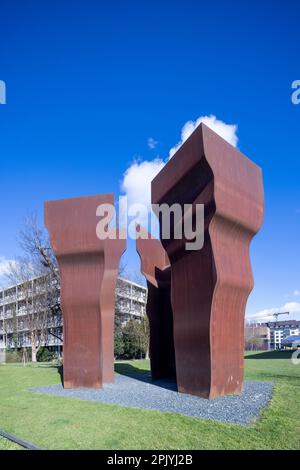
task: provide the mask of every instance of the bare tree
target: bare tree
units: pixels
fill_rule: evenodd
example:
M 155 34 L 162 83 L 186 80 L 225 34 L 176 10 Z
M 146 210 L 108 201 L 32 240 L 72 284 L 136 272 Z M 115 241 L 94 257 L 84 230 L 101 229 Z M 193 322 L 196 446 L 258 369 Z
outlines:
M 54 279 L 60 282 L 57 261 L 53 252 L 48 235 L 45 229 L 38 226 L 36 212 L 34 212 L 25 219 L 23 227 L 20 231 L 19 236 L 19 244 L 25 255 L 29 258 L 35 269 L 39 270 L 41 275 L 51 273 Z
M 23 253 L 23 257 L 18 258 L 9 264 L 6 276 L 13 284 L 20 286 L 18 296 L 19 294 L 25 315 L 17 317 L 17 329 L 27 330 L 29 333 L 32 352 L 32 362 L 36 362 L 37 354 L 40 347 L 46 344 L 47 338 L 50 333 L 50 328 L 58 326 L 61 322 L 60 303 L 60 284 L 59 273 L 57 263 L 46 232 L 38 226 L 36 214 L 34 213 L 25 219 L 24 224 L 19 234 L 19 244 Z
M 264 350 L 268 349 L 268 329 L 266 326 L 253 324 L 251 325 L 245 325 L 245 350 Z
M 125 278 L 130 281 L 140 285 L 144 286 L 146 285 L 146 281 L 144 275 L 137 271 L 128 271 L 125 269 L 124 269 L 122 274 L 120 274 L 120 276 Z
M 27 331 L 29 335 L 32 353 L 32 362 L 36 361 L 38 352 L 41 347 L 46 345 L 50 335 L 61 340 L 62 338 L 53 332 L 63 325 L 60 307 L 60 281 L 58 265 L 46 230 L 38 225 L 36 212 L 25 218 L 22 228 L 19 233 L 18 239 L 23 255 L 10 263 L 6 277 L 15 285 L 19 285 L 21 302 L 16 299 L 16 308 L 22 303 L 22 309 L 24 309 L 24 315 L 20 315 L 20 308 L 16 314 L 13 329 L 13 337 L 17 339 L 18 331 Z M 116 334 L 122 326 L 122 322 L 130 312 L 126 303 L 126 294 L 129 286 L 120 281 L 117 286 L 116 297 Z M 148 351 L 149 333 L 147 319 L 143 319 L 140 328 L 140 340 L 147 357 Z M 121 260 L 118 276 L 131 278 L 137 283 L 145 284 L 143 275 L 138 274 L 128 275 L 125 263 Z M 118 297 L 119 290 L 124 290 L 123 296 Z

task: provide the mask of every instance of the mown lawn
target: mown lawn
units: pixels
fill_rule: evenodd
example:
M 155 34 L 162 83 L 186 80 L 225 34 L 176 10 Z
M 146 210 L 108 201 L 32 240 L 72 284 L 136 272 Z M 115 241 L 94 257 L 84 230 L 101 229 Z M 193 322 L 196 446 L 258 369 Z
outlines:
M 23 366 L 18 364 L 0 365 L 0 429 L 47 449 L 277 449 L 300 449 L 300 365 L 296 366 L 291 363 L 289 352 L 247 353 L 245 362 L 247 379 L 272 381 L 275 386 L 274 396 L 270 405 L 264 411 L 259 421 L 246 427 L 224 424 L 209 420 L 201 420 L 174 414 L 126 408 L 60 397 L 49 397 L 30 392 L 28 388 L 60 383 L 60 377 L 56 367 L 44 364 Z M 116 364 L 116 370 L 120 373 L 142 372 L 149 369 L 149 363 L 145 361 L 130 361 Z M 0 449 L 13 449 L 18 447 L 0 438 Z
M 20 447 L 16 444 L 13 443 L 8 440 L 1 437 L 0 438 L 0 450 L 21 450 L 21 447 Z

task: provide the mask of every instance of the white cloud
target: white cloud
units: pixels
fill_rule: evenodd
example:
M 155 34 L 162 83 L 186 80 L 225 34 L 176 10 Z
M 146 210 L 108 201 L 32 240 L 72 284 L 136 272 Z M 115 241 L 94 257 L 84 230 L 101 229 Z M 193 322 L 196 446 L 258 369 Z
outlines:
M 159 142 L 154 139 L 155 138 L 150 137 L 149 139 L 148 137 L 147 143 L 149 148 L 151 149 L 155 149 L 157 147 L 158 143 Z
M 150 161 L 134 162 L 125 172 L 121 187 L 122 191 L 127 195 L 128 200 L 128 204 L 138 203 L 146 205 L 147 207 L 151 207 L 151 182 L 166 163 L 158 157 L 155 159 Z
M 162 158 L 158 157 L 153 160 L 147 161 L 136 161 L 125 171 L 121 185 L 121 191 L 127 198 L 128 207 L 133 204 L 141 204 L 145 205 L 150 213 L 151 209 L 151 182 L 166 163 Z M 236 146 L 238 141 L 237 134 L 237 126 L 227 124 L 222 121 L 217 119 L 213 114 L 209 116 L 201 116 L 195 121 L 188 121 L 183 127 L 181 133 L 181 141 L 174 147 L 170 150 L 169 157 L 170 159 L 176 151 L 202 121 L 205 124 L 234 146 Z M 149 148 L 154 149 L 158 143 L 154 138 L 150 137 L 148 143 Z M 123 220 L 124 203 L 121 199 L 121 206 L 119 209 L 121 213 L 121 220 Z M 145 223 L 145 217 L 141 218 L 140 223 Z
M 2 277 L 8 274 L 9 273 L 9 269 L 12 263 L 14 264 L 15 262 L 12 260 L 7 259 L 4 257 L 0 257 L 0 277 Z
M 151 182 L 163 167 L 164 167 L 165 163 L 161 158 L 157 157 L 156 159 L 148 161 L 135 162 L 128 168 L 124 174 L 123 180 L 121 184 L 121 189 L 127 198 L 127 202 L 128 208 L 136 204 L 143 205 L 147 210 L 149 215 L 151 212 Z M 136 221 L 147 227 L 148 225 L 148 219 L 147 214 L 145 211 L 136 218 Z M 121 220 L 123 221 L 125 206 L 122 198 L 120 206 Z
M 294 290 L 293 295 L 299 297 L 300 295 L 300 290 L 296 290 L 298 289 Z
M 290 319 L 294 318 L 295 320 L 298 316 L 300 319 L 300 303 L 296 302 L 289 302 L 278 308 L 272 308 L 263 310 L 252 315 L 247 316 L 248 321 L 249 320 L 267 320 L 274 319 L 274 313 L 283 312 L 290 312 L 290 315 L 282 316 L 283 319 Z
M 16 261 L 8 259 L 2 256 L 2 258 L 0 255 L 0 288 L 1 286 L 5 286 L 10 283 L 9 282 L 7 275 L 9 274 L 11 265 L 12 266 L 16 266 Z
M 188 138 L 198 126 L 202 123 L 206 125 L 228 142 L 236 148 L 238 142 L 237 131 L 237 125 L 226 124 L 226 123 L 222 121 L 217 119 L 213 114 L 209 116 L 200 116 L 197 120 L 193 121 L 187 121 L 182 128 L 181 133 L 181 141 L 175 146 L 170 149 L 169 154 L 169 158 L 172 158 L 175 153 Z

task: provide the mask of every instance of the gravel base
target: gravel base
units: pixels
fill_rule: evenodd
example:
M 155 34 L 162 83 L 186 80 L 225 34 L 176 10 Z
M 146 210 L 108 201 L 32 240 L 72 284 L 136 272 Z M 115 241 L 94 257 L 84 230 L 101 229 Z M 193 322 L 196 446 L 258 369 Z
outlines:
M 217 420 L 222 422 L 246 425 L 258 418 L 263 407 L 267 405 L 271 398 L 273 386 L 271 382 L 245 381 L 244 390 L 240 395 L 231 395 L 210 400 L 186 394 L 178 393 L 174 382 L 162 381 L 151 382 L 150 376 L 143 374 L 137 378 L 120 375 L 116 375 L 115 384 L 105 384 L 102 389 L 65 389 L 60 385 L 47 386 L 31 389 L 31 391 L 45 394 L 94 401 L 107 404 L 113 404 L 122 406 L 176 413 L 191 417 Z

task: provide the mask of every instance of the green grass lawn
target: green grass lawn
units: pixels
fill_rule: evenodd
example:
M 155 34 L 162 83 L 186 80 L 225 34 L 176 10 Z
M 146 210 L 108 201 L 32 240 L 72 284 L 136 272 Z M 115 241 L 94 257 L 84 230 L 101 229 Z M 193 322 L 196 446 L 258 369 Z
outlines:
M 0 437 L 0 450 L 21 450 L 22 448 L 16 444 L 13 443 L 4 438 Z
M 0 365 L 0 429 L 47 449 L 277 449 L 300 449 L 300 365 L 296 366 L 290 362 L 290 352 L 267 352 L 263 353 L 247 353 L 245 362 L 246 379 L 272 381 L 275 386 L 274 396 L 270 404 L 264 411 L 260 420 L 246 427 L 224 424 L 214 421 L 191 418 L 169 413 L 126 408 L 60 397 L 49 397 L 29 392 L 28 388 L 60 383 L 60 377 L 56 367 L 44 364 L 22 366 L 21 364 Z M 129 374 L 133 371 L 142 373 L 150 368 L 148 361 L 132 361 L 115 364 L 117 372 Z M 14 449 L 19 447 L 0 438 L 0 449 Z

